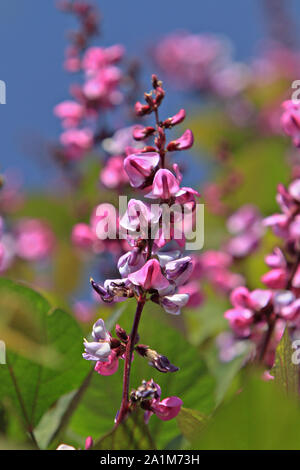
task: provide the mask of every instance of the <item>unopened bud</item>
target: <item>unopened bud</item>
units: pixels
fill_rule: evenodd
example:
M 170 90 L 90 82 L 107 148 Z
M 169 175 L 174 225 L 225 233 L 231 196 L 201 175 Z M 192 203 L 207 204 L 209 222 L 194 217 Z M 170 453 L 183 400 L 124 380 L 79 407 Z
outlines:
M 151 107 L 148 105 L 143 105 L 142 103 L 138 102 L 136 102 L 135 107 L 135 111 L 137 116 L 143 116 L 147 114 L 150 114 L 152 111 Z
M 149 348 L 150 347 L 142 344 L 136 346 L 136 351 L 143 357 L 147 358 L 149 361 L 149 365 L 155 368 L 159 371 L 163 373 L 171 372 L 175 372 L 179 370 L 178 367 L 177 367 L 170 363 L 170 362 L 166 356 L 162 355 L 161 355 L 156 351 Z
M 121 341 L 126 343 L 128 340 L 128 336 L 125 330 L 118 324 L 117 324 L 115 328 L 116 334 Z
M 160 87 L 159 86 L 156 90 L 156 95 L 155 102 L 156 106 L 160 106 L 161 103 L 165 96 L 165 91 Z
M 155 89 L 162 86 L 162 83 L 158 78 L 156 74 L 153 74 L 152 77 L 152 87 Z
M 111 349 L 116 349 L 121 345 L 120 341 L 116 338 L 111 338 L 110 343 Z

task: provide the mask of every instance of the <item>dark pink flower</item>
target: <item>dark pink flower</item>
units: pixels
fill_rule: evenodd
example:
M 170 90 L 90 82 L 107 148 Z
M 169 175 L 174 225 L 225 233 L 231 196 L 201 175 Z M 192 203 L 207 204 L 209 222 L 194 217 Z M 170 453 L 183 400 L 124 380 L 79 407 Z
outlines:
M 17 253 L 20 257 L 31 261 L 44 259 L 52 253 L 55 242 L 55 238 L 53 232 L 47 224 L 37 219 L 24 219 L 18 223 L 16 230 L 16 249 Z
M 125 158 L 124 165 L 125 170 L 128 176 L 131 186 L 138 188 L 144 185 L 147 179 L 153 174 L 155 169 L 159 163 L 160 157 L 158 153 L 152 153 L 132 154 Z
M 155 259 L 151 259 L 139 270 L 135 272 L 128 275 L 128 279 L 135 285 L 143 287 L 146 290 L 154 289 L 160 291 L 167 288 L 169 284 L 168 280 L 163 276 L 159 262 Z
M 74 101 L 65 101 L 55 106 L 54 110 L 54 114 L 61 119 L 64 127 L 77 127 L 80 122 L 84 116 L 85 110 L 84 112 L 84 107 L 80 104 Z
M 167 150 L 170 151 L 180 150 L 184 150 L 188 149 L 192 147 L 194 142 L 194 137 L 192 131 L 188 128 L 181 137 L 175 140 L 170 142 L 167 147 Z
M 118 156 L 113 156 L 109 158 L 105 166 L 102 170 L 100 174 L 100 179 L 103 184 L 108 188 L 112 188 L 113 189 L 118 188 L 127 183 L 128 183 L 128 178 L 127 174 L 124 169 L 124 157 L 117 155 Z
M 71 238 L 73 243 L 80 248 L 89 249 L 92 247 L 94 242 L 96 238 L 95 235 L 91 229 L 89 225 L 82 223 L 77 223 L 73 228 Z
M 151 410 L 158 418 L 164 421 L 167 421 L 172 419 L 176 417 L 179 413 L 181 409 L 181 407 L 183 403 L 181 399 L 175 396 L 174 396 L 163 399 L 162 401 L 158 402 L 155 401 L 152 403 Z
M 283 103 L 284 111 L 281 117 L 281 124 L 284 131 L 288 136 L 292 137 L 292 141 L 297 148 L 300 144 L 300 111 L 299 104 L 295 104 L 292 100 L 288 100 Z
M 236 308 L 234 309 L 230 309 L 225 312 L 224 316 L 229 322 L 231 328 L 237 335 L 242 337 L 246 337 L 250 336 L 251 330 L 250 326 L 252 325 L 253 321 L 253 313 L 251 310 L 244 308 Z
M 284 289 L 288 280 L 288 274 L 286 270 L 286 269 L 279 268 L 275 268 L 263 275 L 261 279 L 264 284 L 268 287 L 272 289 Z
M 106 362 L 104 362 L 98 361 L 95 366 L 95 371 L 97 371 L 100 375 L 107 376 L 113 375 L 113 374 L 117 372 L 119 364 L 119 358 L 116 351 L 112 350 Z
M 152 186 L 152 191 L 146 195 L 147 198 L 156 199 L 160 199 L 167 200 L 176 195 L 179 190 L 179 183 L 176 177 L 169 170 L 165 169 L 159 169 L 155 175 Z
M 86 128 L 87 129 L 69 129 L 62 134 L 61 135 L 60 139 L 63 146 L 66 147 L 67 155 L 69 159 L 74 160 L 80 159 L 88 150 L 90 150 L 93 144 L 93 135 L 90 129 Z
M 186 116 L 186 113 L 184 109 L 180 109 L 180 110 L 178 113 L 171 117 L 165 120 L 163 124 L 164 124 L 165 127 L 171 127 L 180 123 L 183 122 Z

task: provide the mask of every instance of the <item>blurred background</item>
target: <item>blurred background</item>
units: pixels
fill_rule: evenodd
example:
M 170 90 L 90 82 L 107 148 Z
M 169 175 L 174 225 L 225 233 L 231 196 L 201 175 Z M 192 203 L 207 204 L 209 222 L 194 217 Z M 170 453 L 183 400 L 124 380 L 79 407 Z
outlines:
M 36 0 L 20 1 L 19 0 L 1 1 L 0 10 L 0 43 L 1 79 L 7 83 L 7 105 L 0 107 L 1 139 L 1 171 L 11 167 L 18 168 L 23 176 L 25 186 L 42 186 L 56 176 L 55 167 L 45 156 L 45 143 L 56 138 L 60 130 L 60 123 L 53 115 L 53 107 L 59 102 L 66 98 L 70 83 L 75 80 L 65 72 L 62 65 L 64 55 L 63 46 L 66 42 L 66 30 L 74 28 L 75 20 L 55 9 L 55 0 L 44 2 Z M 126 2 L 102 1 L 95 0 L 95 4 L 100 7 L 103 20 L 101 28 L 102 32 L 100 43 L 106 46 L 117 43 L 123 44 L 130 58 L 137 58 L 141 61 L 144 81 L 148 88 L 148 77 L 156 68 L 151 59 L 151 47 L 163 36 L 172 31 L 185 30 L 194 33 L 211 33 L 227 37 L 232 42 L 234 59 L 238 61 L 248 61 L 260 50 L 261 42 L 273 34 L 272 23 L 278 2 L 269 0 L 227 0 L 226 5 L 214 0 L 208 2 L 190 1 L 186 6 L 179 0 L 166 0 L 160 4 L 158 8 L 147 7 L 137 0 L 132 0 L 129 7 Z M 298 34 L 300 22 L 300 6 L 298 0 L 286 0 L 282 3 L 295 29 L 283 32 L 298 42 Z M 169 101 L 182 102 L 183 97 L 174 90 L 169 93 Z
M 7 367 L 0 367 L 0 448 L 28 445 L 33 428 L 40 448 L 54 448 L 62 440 L 82 448 L 87 435 L 99 438 L 110 430 L 119 404 L 122 368 L 109 378 L 90 372 L 90 366 L 82 358 L 82 337 L 90 335 L 92 324 L 101 316 L 112 332 L 117 322 L 130 331 L 134 306 L 132 302 L 104 304 L 88 283 L 91 276 L 98 282 L 119 278 L 118 259 L 130 249 L 121 239 L 100 241 L 96 231 L 96 208 L 105 216 L 108 202 L 118 207 L 118 196 L 138 197 L 123 168 L 123 159 L 145 144 L 132 140 L 133 124 L 153 125 L 152 116 L 140 118 L 133 111 L 134 105 L 150 87 L 150 75 L 155 72 L 162 78 L 166 96 L 160 109 L 162 120 L 174 115 L 185 107 L 187 116 L 183 124 L 168 130 L 168 140 L 179 138 L 187 128 L 193 131 L 196 143 L 168 160 L 169 169 L 176 160 L 183 173 L 184 186 L 192 186 L 202 194 L 200 201 L 205 203 L 205 243 L 203 251 L 189 253 L 195 262 L 191 277 L 180 289 L 191 296 L 180 316 L 169 315 L 151 301 L 147 303 L 140 332 L 144 342 L 170 358 L 180 369 L 180 374 L 170 377 L 149 368 L 146 360 L 135 358 L 132 386 L 138 387 L 142 378 L 155 377 L 167 395 L 179 395 L 187 409 L 174 424 L 151 419 L 150 431 L 157 441 L 157 448 L 184 448 L 220 404 L 232 400 L 233 406 L 201 445 L 214 448 L 218 428 L 220 442 L 228 435 L 236 444 L 235 429 L 244 433 L 239 445 L 260 448 L 266 445 L 266 433 L 275 449 L 285 439 L 285 448 L 298 438 L 297 432 L 279 432 L 285 422 L 297 429 L 299 418 L 293 406 L 275 414 L 284 401 L 257 379 L 242 397 L 241 405 L 235 401 L 245 378 L 240 370 L 247 360 L 260 352 L 261 344 L 247 337 L 243 342 L 229 327 L 223 313 L 231 307 L 230 294 L 237 287 L 245 285 L 250 289 L 265 288 L 262 278 L 268 269 L 263 259 L 281 242 L 261 221 L 279 210 L 276 200 L 277 185 L 300 177 L 299 132 L 291 111 L 282 118 L 282 102 L 291 97 L 291 83 L 300 78 L 299 29 L 300 23 L 300 5 L 298 0 L 251 0 L 201 1 L 164 0 L 157 7 L 138 1 L 93 1 L 100 11 L 100 35 L 96 35 L 99 16 L 80 1 L 59 0 L 65 11 L 57 9 L 53 0 L 1 0 L 0 5 L 0 78 L 7 84 L 7 105 L 0 105 L 1 147 L 0 174 L 0 331 L 25 401 L 25 408 L 20 401 Z M 273 348 L 264 366 L 273 373 L 274 353 Z M 264 420 L 264 409 L 269 409 L 268 420 Z M 278 352 L 291 353 L 285 346 Z M 103 449 L 112 444 L 104 439 Z M 230 425 L 233 415 L 238 425 Z

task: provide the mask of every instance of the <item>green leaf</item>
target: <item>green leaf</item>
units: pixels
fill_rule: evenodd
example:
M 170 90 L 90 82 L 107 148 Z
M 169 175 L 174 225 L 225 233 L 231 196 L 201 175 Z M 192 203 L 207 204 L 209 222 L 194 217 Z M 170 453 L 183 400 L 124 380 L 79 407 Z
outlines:
M 237 208 L 244 204 L 253 203 L 261 210 L 264 215 L 267 215 L 278 210 L 278 208 L 275 197 L 278 183 L 286 184 L 290 176 L 290 170 L 284 157 L 285 155 L 286 144 L 282 139 L 275 137 L 268 137 L 270 138 L 257 139 L 249 141 L 235 153 L 234 164 L 234 168 L 240 172 L 243 176 L 243 183 L 227 198 L 227 202 L 234 208 Z
M 300 449 L 300 431 L 299 426 L 300 412 L 298 403 L 288 399 L 279 387 L 272 382 L 266 382 L 259 378 L 252 377 L 243 384 L 242 390 L 231 401 L 218 410 L 202 432 L 198 433 L 193 442 L 192 449 L 203 450 L 271 450 Z
M 206 423 L 208 418 L 204 415 L 200 413 L 196 410 L 189 409 L 183 407 L 177 417 L 178 426 L 182 434 L 188 441 L 193 442 L 195 434 L 200 432 Z
M 89 365 L 82 358 L 82 334 L 80 328 L 74 318 L 67 313 L 59 309 L 53 309 L 46 299 L 35 291 L 23 285 L 1 278 L 0 283 L 0 299 L 10 298 L 14 301 L 6 304 L 12 309 L 7 313 L 10 317 L 10 326 L 18 330 L 22 330 L 24 326 L 20 320 L 19 311 L 30 311 L 33 324 L 36 326 L 35 339 L 42 346 L 49 349 L 51 353 L 50 357 L 59 358 L 59 361 L 55 361 L 50 368 L 49 361 L 29 359 L 23 355 L 8 350 L 6 356 L 7 364 L 0 366 L 0 401 L 10 400 L 21 416 L 27 430 L 32 431 L 48 408 L 54 404 L 59 397 L 79 387 L 89 370 Z M 6 340 L 5 336 L 1 339 Z
M 288 333 L 287 328 L 276 350 L 275 362 L 271 372 L 275 378 L 275 382 L 282 386 L 286 393 L 291 396 L 297 396 L 298 394 L 299 386 L 298 382 L 299 378 L 299 365 L 294 364 L 292 361 L 292 357 L 295 351 L 292 349 L 291 340 Z
M 152 378 L 162 387 L 162 398 L 174 395 L 178 396 L 183 400 L 184 406 L 197 409 L 200 413 L 209 414 L 215 406 L 214 397 L 214 380 L 209 374 L 206 366 L 198 351 L 186 341 L 181 333 L 169 325 L 167 321 L 167 314 L 159 307 L 149 301 L 144 310 L 139 330 L 140 338 L 140 343 L 147 344 L 158 352 L 167 356 L 171 362 L 181 368 L 178 372 L 171 374 L 163 374 L 150 367 L 145 359 L 135 354 L 132 368 L 130 388 L 137 388 L 143 379 L 148 380 Z M 71 433 L 65 437 L 78 435 L 82 437 L 89 435 L 96 439 L 111 429 L 116 413 L 120 406 L 122 391 L 122 376 L 124 363 L 120 360 L 118 372 L 112 376 L 106 377 L 94 374 L 89 388 L 80 405 L 74 414 L 71 423 Z M 155 438 L 158 448 L 162 448 L 179 434 L 174 421 L 166 422 L 161 421 L 154 415 L 150 420 L 150 427 L 151 433 Z M 123 312 L 121 326 L 130 332 L 136 306 L 135 301 L 126 301 L 126 310 Z
M 114 428 L 97 442 L 93 448 L 93 450 L 144 450 L 155 449 L 155 444 L 147 426 L 144 422 L 143 413 L 139 412 L 135 412 L 118 427 Z

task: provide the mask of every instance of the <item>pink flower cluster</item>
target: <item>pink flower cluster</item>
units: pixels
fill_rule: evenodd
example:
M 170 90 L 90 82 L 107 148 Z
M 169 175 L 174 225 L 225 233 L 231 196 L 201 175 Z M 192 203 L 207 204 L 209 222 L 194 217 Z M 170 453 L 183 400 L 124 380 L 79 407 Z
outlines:
M 183 88 L 191 88 L 198 91 L 210 91 L 222 97 L 231 97 L 239 93 L 245 87 L 249 80 L 249 71 L 245 65 L 233 62 L 231 58 L 231 45 L 223 38 L 207 34 L 190 34 L 186 32 L 175 32 L 159 41 L 158 45 L 154 48 L 153 53 L 154 59 L 164 73 L 174 81 L 175 79 Z
M 116 256 L 120 256 L 128 247 L 126 240 L 119 238 L 119 231 L 120 225 L 118 213 L 113 205 L 108 203 L 102 203 L 95 208 L 92 213 L 89 224 L 81 223 L 76 224 L 73 228 L 71 237 L 72 241 L 75 246 L 91 253 L 96 254 L 108 251 Z M 109 224 L 110 230 L 114 232 L 115 237 L 109 238 L 104 237 L 101 239 L 99 235 L 100 230 L 104 234 L 108 233 L 108 225 Z
M 4 220 L 0 216 L 0 272 L 3 272 L 10 268 L 13 262 L 18 258 L 28 261 L 41 261 L 47 259 L 52 253 L 55 246 L 55 237 L 52 230 L 47 223 L 37 219 L 20 219 L 10 231 L 6 228 Z
M 244 339 L 250 340 L 255 347 L 253 358 L 272 368 L 276 349 L 286 326 L 293 335 L 300 327 L 300 304 L 299 300 L 300 284 L 300 221 L 299 217 L 300 211 L 300 179 L 294 179 L 286 189 L 285 185 L 279 184 L 276 199 L 282 212 L 264 218 L 263 225 L 272 228 L 275 234 L 282 239 L 283 247 L 275 247 L 272 253 L 266 256 L 265 261 L 270 270 L 262 276 L 262 282 L 267 286 L 266 290 L 257 289 L 252 292 L 242 286 L 232 291 L 231 298 L 233 308 L 227 311 L 225 315 L 238 342 Z M 289 104 L 284 113 L 284 125 L 288 118 L 286 113 L 294 112 Z M 298 146 L 294 132 L 285 131 L 292 137 L 294 145 Z M 222 354 L 226 353 L 223 346 Z M 232 345 L 227 344 L 232 350 Z M 293 118 L 289 115 L 292 123 Z M 292 130 L 288 126 L 288 131 Z
M 118 65 L 124 54 L 123 46 L 117 45 L 106 48 L 95 46 L 87 47 L 90 37 L 96 33 L 98 28 L 96 12 L 93 7 L 81 1 L 71 2 L 66 1 L 63 5 L 63 10 L 77 14 L 82 24 L 82 31 L 73 35 L 73 44 L 67 51 L 66 69 L 71 72 L 84 71 L 84 85 L 73 84 L 70 91 L 73 99 L 61 102 L 54 109 L 54 114 L 61 119 L 64 130 L 60 138 L 61 149 L 57 154 L 66 162 L 80 159 L 97 144 L 99 133 L 97 122 L 106 111 L 122 103 L 123 96 L 120 90 L 120 84 L 122 80 L 122 72 Z
M 227 222 L 227 229 L 232 236 L 225 245 L 225 250 L 234 258 L 239 259 L 243 258 L 256 251 L 260 244 L 261 239 L 264 233 L 264 228 L 262 222 L 262 216 L 255 206 L 249 204 L 241 207 L 228 217 Z
M 148 360 L 149 365 L 164 373 L 175 372 L 179 369 L 171 364 L 167 357 L 156 352 L 146 345 L 138 344 L 137 328 L 144 305 L 148 300 L 160 304 L 167 313 L 178 315 L 189 299 L 189 295 L 184 290 L 192 288 L 187 283 L 194 270 L 194 262 L 190 256 L 184 256 L 183 249 L 185 243 L 186 229 L 193 229 L 197 202 L 198 192 L 191 188 L 182 186 L 182 177 L 178 164 L 171 164 L 171 158 L 174 152 L 189 149 L 193 144 L 193 133 L 188 129 L 178 138 L 167 142 L 165 131 L 182 122 L 185 118 L 185 111 L 181 109 L 173 116 L 163 121 L 159 119 L 159 108 L 165 96 L 161 81 L 153 74 L 152 79 L 153 90 L 149 93 L 145 93 L 145 104 L 137 102 L 134 109 L 139 117 L 154 113 L 156 126 L 135 126 L 131 134 L 137 143 L 150 138 L 154 141 L 142 147 L 130 148 L 123 163 L 130 184 L 134 191 L 139 191 L 147 200 L 130 199 L 125 214 L 117 218 L 116 226 L 119 239 L 127 242 L 130 249 L 118 259 L 119 279 L 107 279 L 102 286 L 91 279 L 91 285 L 103 302 L 121 301 L 133 297 L 137 300 L 137 308 L 130 336 L 117 324 L 116 331 L 118 339 L 114 339 L 106 329 L 103 320 L 98 320 L 93 329 L 93 342 L 84 341 L 85 350 L 84 359 L 96 361 L 95 371 L 103 375 L 109 375 L 117 371 L 119 359 L 125 359 L 123 384 L 124 390 L 121 407 L 116 419 L 116 425 L 123 421 L 131 410 L 139 406 L 146 410 L 146 420 L 154 413 L 162 420 L 173 419 L 179 412 L 183 401 L 176 397 L 170 397 L 161 401 L 159 386 L 152 381 L 143 381 L 142 386 L 127 396 L 130 367 L 134 351 Z M 104 234 L 109 236 L 110 229 L 105 225 L 113 218 L 110 216 L 104 220 L 92 219 L 90 225 L 82 225 L 74 227 L 73 240 L 79 245 L 93 248 Z M 170 218 L 164 218 L 164 208 L 170 209 L 174 204 L 179 212 L 173 212 Z M 115 137 L 107 143 L 113 147 L 120 144 Z M 188 222 L 181 217 L 185 212 L 190 216 Z M 126 139 L 122 135 L 120 147 Z M 148 199 L 155 201 L 155 204 L 149 204 Z

